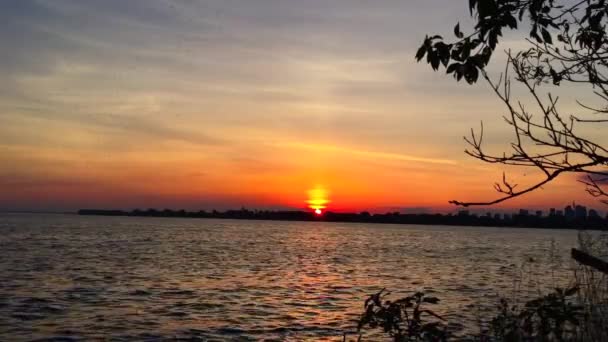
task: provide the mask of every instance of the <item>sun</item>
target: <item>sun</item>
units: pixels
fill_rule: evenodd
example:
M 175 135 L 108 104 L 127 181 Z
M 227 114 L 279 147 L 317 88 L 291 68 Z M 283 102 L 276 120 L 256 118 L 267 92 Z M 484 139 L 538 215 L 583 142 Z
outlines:
M 320 186 L 317 186 L 312 189 L 308 190 L 308 199 L 306 202 L 309 208 L 313 210 L 315 214 L 320 215 L 323 213 L 323 209 L 326 209 L 329 202 L 329 198 L 328 192 L 325 188 Z

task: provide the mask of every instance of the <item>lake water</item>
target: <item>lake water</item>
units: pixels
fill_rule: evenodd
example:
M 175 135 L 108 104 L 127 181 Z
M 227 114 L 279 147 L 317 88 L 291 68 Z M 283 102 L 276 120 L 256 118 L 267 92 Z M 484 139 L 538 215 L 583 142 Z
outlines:
M 84 217 L 73 215 L 5 215 L 0 215 L 0 341 L 15 341 L 48 338 L 138 340 L 189 339 L 198 340 L 341 340 L 343 332 L 351 331 L 368 295 L 386 287 L 396 296 L 422 290 L 442 299 L 434 309 L 450 322 L 465 323 L 465 332 L 476 329 L 477 318 L 488 316 L 500 296 L 510 297 L 518 287 L 533 292 L 539 285 L 552 286 L 569 276 L 568 252 L 576 243 L 576 231 L 558 230 L 353 224 L 334 223 L 109 217 Z

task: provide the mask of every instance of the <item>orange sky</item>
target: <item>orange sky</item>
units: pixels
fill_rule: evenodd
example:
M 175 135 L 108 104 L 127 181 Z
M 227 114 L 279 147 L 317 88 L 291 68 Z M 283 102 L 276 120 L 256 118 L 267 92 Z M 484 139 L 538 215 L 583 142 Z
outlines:
M 483 118 L 489 150 L 502 151 L 509 146 L 509 131 L 500 119 L 505 110 L 485 85 L 467 86 L 414 61 L 413 54 L 427 32 L 451 32 L 452 24 L 467 16 L 466 4 L 447 0 L 383 1 L 373 2 L 331 1 L 282 2 L 274 0 L 234 1 L 211 0 L 198 2 L 153 0 L 140 2 L 59 0 L 51 2 L 12 2 L 0 6 L 0 18 L 7 26 L 0 35 L 3 51 L 0 67 L 4 79 L 0 88 L 0 210 L 74 210 L 82 207 L 129 208 L 163 207 L 196 209 L 255 208 L 307 208 L 308 192 L 319 185 L 329 192 L 328 210 L 457 210 L 446 203 L 451 199 L 474 200 L 494 198 L 492 183 L 502 177 L 502 168 L 485 165 L 464 155 L 463 136 Z M 572 201 L 594 204 L 573 177 L 566 177 L 534 194 L 508 203 L 505 207 L 562 207 Z M 522 169 L 509 173 L 516 182 L 525 184 L 539 175 Z M 582 93 L 575 89 L 562 89 L 566 108 L 572 108 Z M 521 47 L 521 39 L 507 37 L 504 47 Z M 501 58 L 497 56 L 494 68 L 499 70 Z M 590 131 L 591 136 L 601 137 L 601 132 Z

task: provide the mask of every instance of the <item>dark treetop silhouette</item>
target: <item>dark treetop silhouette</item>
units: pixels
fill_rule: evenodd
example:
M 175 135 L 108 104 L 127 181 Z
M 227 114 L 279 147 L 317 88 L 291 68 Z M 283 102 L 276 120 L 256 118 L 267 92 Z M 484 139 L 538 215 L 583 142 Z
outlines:
M 434 70 L 444 68 L 458 80 L 465 79 L 469 84 L 476 83 L 481 74 L 510 112 L 504 118 L 513 131 L 514 140 L 510 145 L 510 151 L 497 155 L 487 154 L 483 147 L 483 123 L 479 132 L 471 131 L 471 136 L 465 139 L 470 148 L 464 152 L 487 163 L 534 168 L 541 172 L 542 178 L 531 185 L 521 188 L 509 181 L 505 175 L 493 187 L 502 195 L 495 200 L 476 202 L 450 201 L 454 204 L 465 206 L 495 204 L 536 190 L 563 174 L 570 173 L 580 174 L 579 181 L 586 185 L 587 192 L 607 205 L 608 191 L 604 188 L 608 180 L 608 150 L 599 143 L 586 137 L 577 129 L 580 124 L 602 125 L 608 122 L 608 37 L 606 33 L 606 23 L 608 19 L 608 6 L 605 0 L 592 0 L 565 2 L 550 0 L 469 0 L 469 9 L 476 23 L 471 34 L 463 34 L 458 23 L 454 28 L 455 42 L 446 43 L 441 36 L 427 36 L 416 55 L 418 62 L 426 56 L 426 60 Z M 486 69 L 504 31 L 508 29 L 514 30 L 525 24 L 529 26 L 526 49 L 506 52 L 508 57 L 505 69 L 497 81 L 492 81 Z M 558 86 L 566 84 L 588 86 L 588 91 L 595 94 L 600 104 L 590 105 L 577 101 L 583 113 L 566 116 L 558 109 L 559 97 L 541 93 L 542 85 Z M 533 110 L 511 98 L 511 78 L 509 73 L 513 73 L 514 80 L 527 89 L 535 104 L 537 116 L 533 117 Z

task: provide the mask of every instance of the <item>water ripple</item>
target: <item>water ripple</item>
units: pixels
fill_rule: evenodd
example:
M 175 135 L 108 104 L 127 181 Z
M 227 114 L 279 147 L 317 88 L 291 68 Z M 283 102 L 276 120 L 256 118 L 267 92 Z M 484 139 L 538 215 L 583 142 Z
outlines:
M 478 315 L 494 307 L 500 295 L 509 295 L 514 288 L 513 275 L 521 274 L 523 260 L 536 260 L 526 271 L 531 276 L 548 276 L 542 269 L 550 262 L 545 258 L 552 237 L 564 252 L 576 242 L 576 234 L 572 231 L 348 224 L 213 220 L 206 220 L 2 215 L 0 223 L 0 340 L 76 341 L 107 338 L 118 341 L 143 340 L 226 341 L 341 340 L 343 332 L 352 332 L 366 296 L 385 287 L 398 297 L 421 289 L 443 299 L 438 312 L 448 318 L 452 329 L 475 329 Z M 551 286 L 567 273 L 567 265 L 562 265 L 544 285 Z

